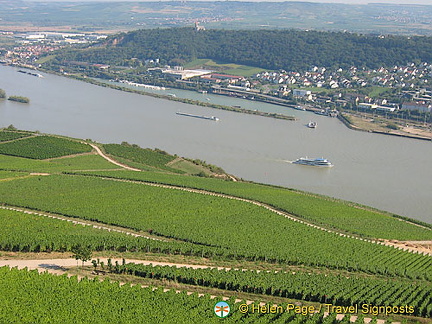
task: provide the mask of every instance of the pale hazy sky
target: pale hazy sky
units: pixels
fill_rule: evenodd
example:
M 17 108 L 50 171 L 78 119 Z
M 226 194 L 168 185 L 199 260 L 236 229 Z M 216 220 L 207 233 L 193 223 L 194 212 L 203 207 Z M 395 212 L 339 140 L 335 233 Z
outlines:
M 305 1 L 293 0 L 239 0 L 241 1 L 266 2 L 280 2 L 284 1 L 289 2 L 310 2 L 333 3 L 360 4 L 374 3 L 401 4 L 415 4 L 432 5 L 432 0 L 370 0 L 309 0 Z M 145 2 L 146 0 L 27 0 L 27 1 L 44 2 L 120 2 L 124 1 L 131 2 Z M 165 1 L 163 0 L 148 0 L 146 1 Z M 199 1 L 213 1 L 211 0 L 196 0 Z M 226 0 L 217 0 L 220 1 L 228 1 Z M 237 2 L 238 0 L 232 0 Z

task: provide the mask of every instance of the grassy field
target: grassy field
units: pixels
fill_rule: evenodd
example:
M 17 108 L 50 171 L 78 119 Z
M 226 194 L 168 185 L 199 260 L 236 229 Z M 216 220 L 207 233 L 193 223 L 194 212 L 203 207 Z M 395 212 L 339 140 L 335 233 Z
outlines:
M 16 172 L 4 171 L 0 171 L 0 181 L 3 180 L 14 179 L 12 178 L 20 177 L 28 175 L 28 173 L 24 172 Z
M 169 165 L 172 168 L 180 170 L 184 172 L 189 175 L 203 174 L 207 176 L 211 176 L 213 174 L 208 168 L 198 165 L 195 164 L 190 161 L 182 159 L 178 159 L 170 162 Z
M 46 56 L 41 58 L 37 60 L 36 61 L 35 63 L 39 64 L 43 64 L 55 58 L 57 56 L 55 55 L 48 55 Z
M 197 69 L 202 68 L 211 70 L 226 74 L 248 77 L 252 76 L 263 71 L 264 69 L 257 67 L 235 64 L 232 63 L 216 62 L 210 59 L 197 59 L 184 65 L 184 69 Z
M 211 176 L 218 174 L 227 177 L 224 171 L 220 168 L 207 164 L 203 161 L 199 160 L 190 160 L 170 154 L 161 150 L 155 149 L 145 149 L 138 146 L 125 143 L 120 144 L 107 144 L 103 145 L 103 150 L 118 161 L 126 165 L 145 171 L 161 171 L 171 173 L 176 173 L 190 175 Z

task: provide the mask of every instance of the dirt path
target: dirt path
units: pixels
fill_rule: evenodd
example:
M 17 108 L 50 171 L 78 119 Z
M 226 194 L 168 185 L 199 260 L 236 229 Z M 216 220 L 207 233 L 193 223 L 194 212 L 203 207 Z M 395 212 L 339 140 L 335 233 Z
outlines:
M 97 229 L 105 230 L 109 232 L 117 232 L 136 237 L 140 237 L 153 240 L 160 241 L 168 241 L 162 239 L 148 236 L 136 233 L 131 232 L 127 230 L 117 226 L 111 226 L 109 227 L 97 224 L 93 222 L 88 221 L 81 219 L 78 220 L 63 216 L 51 213 L 44 213 L 39 211 L 23 208 L 7 206 L 0 206 L 0 209 L 10 210 L 41 216 L 47 217 L 64 221 L 71 222 L 72 224 L 76 224 L 86 226 L 90 226 Z
M 2 144 L 14 142 L 27 139 L 34 137 L 40 136 L 39 134 L 35 134 L 33 135 L 27 136 L 14 139 L 10 140 L 2 141 L 0 143 Z
M 86 152 L 84 153 L 79 153 L 68 155 L 61 156 L 59 157 L 45 159 L 42 161 L 52 161 L 66 159 L 81 156 L 94 155 L 98 155 L 97 152 Z
M 385 240 L 386 244 L 389 245 L 399 248 L 401 248 L 415 252 L 419 252 L 429 254 L 427 255 L 432 255 L 432 240 L 430 241 L 407 241 L 389 240 Z
M 104 154 L 98 146 L 94 144 L 90 143 L 85 143 L 93 147 L 99 155 L 108 161 L 125 169 L 133 171 L 141 171 L 140 169 L 134 168 L 121 163 L 120 163 Z
M 22 269 L 26 267 L 30 270 L 36 269 L 40 271 L 47 271 L 51 273 L 64 273 L 68 271 L 68 268 L 75 267 L 77 266 L 77 261 L 72 258 L 67 259 L 50 259 L 28 260 L 20 260 L 16 259 L 6 260 L 0 260 L 0 267 L 4 266 L 15 267 Z M 141 260 L 127 259 L 127 263 L 133 263 L 146 265 L 161 266 L 174 266 L 179 268 L 184 267 L 195 269 L 216 268 L 219 270 L 227 269 L 231 268 L 218 267 L 203 265 L 196 265 L 176 263 L 164 262 Z M 112 258 L 112 262 L 114 265 L 116 261 L 122 264 L 122 259 Z M 106 264 L 108 263 L 108 258 L 98 258 Z M 89 260 L 83 264 L 91 267 L 92 264 Z M 81 266 L 82 261 L 79 261 L 79 265 Z
M 180 157 L 177 157 L 175 158 L 171 161 L 167 163 L 166 162 L 166 166 L 170 166 L 178 162 L 183 161 L 184 161 L 184 159 Z

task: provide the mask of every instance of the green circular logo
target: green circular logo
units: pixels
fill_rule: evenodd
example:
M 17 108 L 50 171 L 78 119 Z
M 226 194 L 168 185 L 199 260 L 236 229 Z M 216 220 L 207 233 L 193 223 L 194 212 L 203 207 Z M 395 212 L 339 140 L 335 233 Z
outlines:
M 229 304 L 223 301 L 216 303 L 214 307 L 214 314 L 220 318 L 224 318 L 228 316 L 230 312 L 230 308 Z

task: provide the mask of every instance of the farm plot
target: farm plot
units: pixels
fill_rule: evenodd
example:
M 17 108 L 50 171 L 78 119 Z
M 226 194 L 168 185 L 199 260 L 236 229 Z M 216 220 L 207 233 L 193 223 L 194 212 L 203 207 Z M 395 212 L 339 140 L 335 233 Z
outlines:
M 92 149 L 89 145 L 67 139 L 48 136 L 37 136 L 13 142 L 0 143 L 0 154 L 10 155 L 35 159 L 44 159 L 53 158 L 80 153 L 91 152 Z

